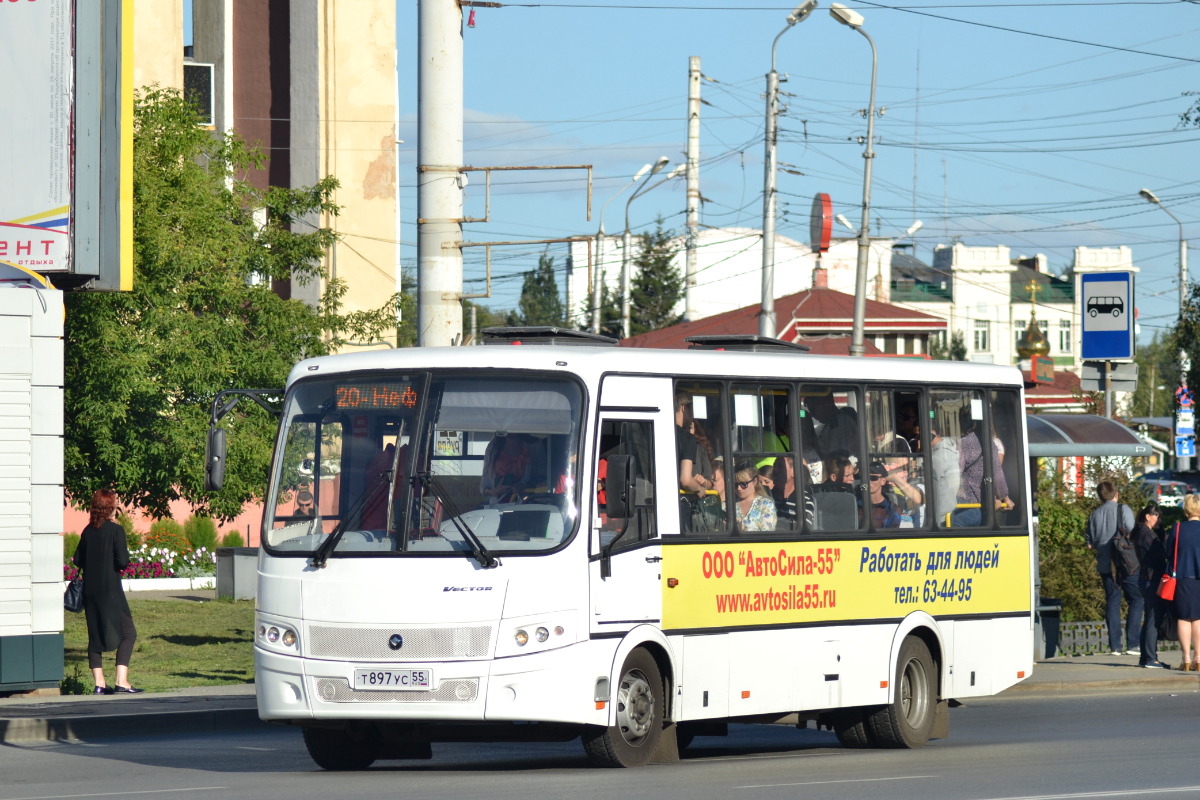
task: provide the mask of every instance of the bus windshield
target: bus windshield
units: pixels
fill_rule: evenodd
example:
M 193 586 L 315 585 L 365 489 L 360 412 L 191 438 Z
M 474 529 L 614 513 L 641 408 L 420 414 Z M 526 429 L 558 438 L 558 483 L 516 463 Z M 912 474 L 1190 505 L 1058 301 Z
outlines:
M 463 555 L 488 560 L 493 553 L 545 552 L 569 539 L 579 515 L 576 470 L 582 391 L 569 379 L 533 379 L 490 372 L 486 375 L 427 373 L 322 377 L 297 381 L 286 400 L 267 509 L 265 547 L 278 554 L 348 556 L 429 554 Z

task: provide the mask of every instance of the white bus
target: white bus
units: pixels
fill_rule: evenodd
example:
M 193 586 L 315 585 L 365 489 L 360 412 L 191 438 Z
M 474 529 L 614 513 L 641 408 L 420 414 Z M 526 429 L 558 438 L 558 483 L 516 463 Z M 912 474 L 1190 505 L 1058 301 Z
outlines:
M 1033 659 L 1033 551 L 1021 375 L 1015 368 L 908 359 L 825 357 L 776 340 L 698 337 L 690 351 L 621 348 L 600 337 L 555 329 L 499 329 L 486 340 L 499 346 L 391 350 L 317 358 L 298 363 L 289 377 L 266 503 L 258 567 L 255 655 L 257 705 L 262 719 L 300 726 L 311 757 L 325 769 L 363 769 L 378 759 L 431 757 L 433 742 L 495 740 L 564 741 L 578 736 L 594 762 L 627 767 L 674 758 L 696 735 L 720 735 L 731 721 L 830 727 L 845 746 L 916 747 L 946 735 L 952 699 L 995 694 L 1029 676 Z M 213 429 L 210 464 L 224 464 L 223 430 Z

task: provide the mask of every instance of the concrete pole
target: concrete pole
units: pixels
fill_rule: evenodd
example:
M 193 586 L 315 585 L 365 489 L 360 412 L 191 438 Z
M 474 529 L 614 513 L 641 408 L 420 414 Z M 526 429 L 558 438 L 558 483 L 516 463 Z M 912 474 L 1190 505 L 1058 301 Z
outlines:
M 858 245 L 856 267 L 856 284 L 851 342 L 849 352 L 851 356 L 863 356 L 865 352 L 864 342 L 865 334 L 865 310 L 867 271 L 870 245 L 869 225 L 872 166 L 874 155 L 873 146 L 877 65 L 877 51 L 872 38 L 860 27 L 853 28 L 864 36 L 870 45 L 872 54 L 872 65 L 869 106 L 867 110 L 867 136 L 863 157 L 865 161 L 861 224 L 858 233 Z
M 776 333 L 776 322 L 774 302 L 774 257 L 776 202 L 776 167 L 778 96 L 778 75 L 774 66 L 774 45 L 772 51 L 772 68 L 766 77 L 766 102 L 764 180 L 762 260 L 761 277 L 761 304 L 758 329 L 759 336 L 774 338 Z
M 689 58 L 688 130 L 686 164 L 687 168 L 686 217 L 685 305 L 683 317 L 684 322 L 697 320 L 695 301 L 700 194 L 699 181 L 700 129 L 700 96 L 701 82 L 700 57 L 693 56 Z
M 628 204 L 627 202 L 626 215 L 626 224 L 623 235 L 623 244 L 621 278 L 621 284 L 622 300 L 621 304 L 622 316 L 622 338 L 628 338 L 631 334 L 631 317 L 630 294 L 631 284 L 630 263 L 631 233 L 628 220 Z
M 447 346 L 462 342 L 462 318 L 461 301 L 463 272 L 461 248 L 464 174 L 459 171 L 463 163 L 463 59 L 462 12 L 455 0 L 418 0 L 419 51 L 418 122 L 418 346 Z

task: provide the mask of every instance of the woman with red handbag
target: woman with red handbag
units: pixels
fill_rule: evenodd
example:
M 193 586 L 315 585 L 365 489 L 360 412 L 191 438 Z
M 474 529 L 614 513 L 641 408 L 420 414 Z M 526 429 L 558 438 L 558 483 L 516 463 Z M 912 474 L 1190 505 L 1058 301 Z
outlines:
M 1169 555 L 1168 572 L 1174 572 L 1176 579 L 1174 605 L 1178 621 L 1178 632 L 1183 654 L 1183 660 L 1180 669 L 1186 671 L 1200 671 L 1200 663 L 1192 651 L 1194 647 L 1200 652 L 1200 494 L 1187 494 L 1183 502 L 1183 510 L 1187 519 L 1176 527 L 1166 543 L 1166 551 Z

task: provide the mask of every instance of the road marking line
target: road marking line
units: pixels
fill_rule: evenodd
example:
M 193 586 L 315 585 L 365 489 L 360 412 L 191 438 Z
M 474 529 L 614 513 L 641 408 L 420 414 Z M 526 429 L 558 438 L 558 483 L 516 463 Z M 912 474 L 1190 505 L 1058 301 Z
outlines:
M 840 784 L 874 782 L 925 779 L 932 779 L 940 777 L 932 775 L 918 775 L 916 776 L 903 776 L 868 779 L 858 779 L 836 780 L 757 785 L 737 786 L 731 788 L 739 789 L 775 788 L 797 786 L 810 786 L 832 784 Z
M 1047 795 L 1025 796 L 1011 796 L 999 798 L 989 798 L 986 800 L 1074 800 L 1080 798 L 1128 797 L 1133 796 L 1200 791 L 1200 786 L 1186 786 L 1140 789 L 1114 790 Z
M 229 788 L 222 786 L 214 786 L 212 787 L 198 787 L 175 789 L 162 789 L 131 791 L 127 790 L 119 792 L 60 795 L 33 796 L 17 798 L 11 798 L 8 800 L 71 800 L 77 798 L 122 797 L 137 795 L 164 794 L 201 791 L 224 790 Z

